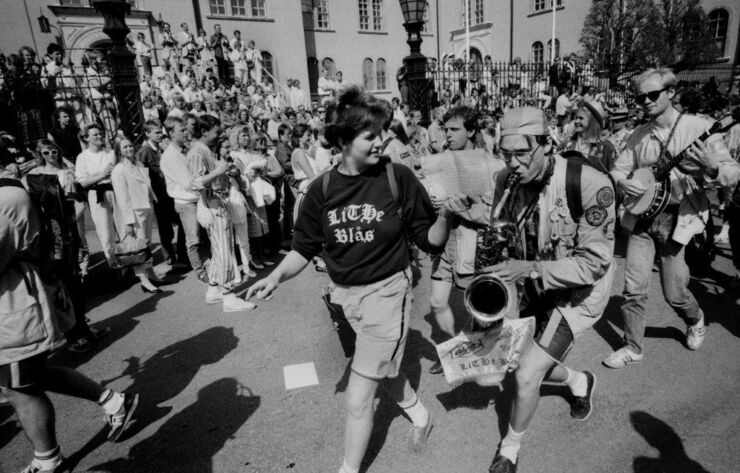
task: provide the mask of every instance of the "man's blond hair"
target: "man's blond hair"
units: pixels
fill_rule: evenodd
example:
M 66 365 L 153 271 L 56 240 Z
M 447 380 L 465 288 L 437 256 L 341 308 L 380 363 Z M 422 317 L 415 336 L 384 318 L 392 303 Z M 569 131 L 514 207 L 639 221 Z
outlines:
M 672 69 L 664 67 L 657 68 L 650 68 L 641 73 L 634 81 L 634 87 L 636 91 L 642 84 L 654 75 L 660 76 L 664 88 L 671 87 L 675 88 L 677 85 L 677 79 Z

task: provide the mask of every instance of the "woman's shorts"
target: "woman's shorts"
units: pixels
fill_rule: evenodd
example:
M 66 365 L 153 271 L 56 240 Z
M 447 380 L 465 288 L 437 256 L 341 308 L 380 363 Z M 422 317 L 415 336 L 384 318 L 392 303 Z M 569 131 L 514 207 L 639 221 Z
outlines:
M 345 316 L 357 335 L 355 352 L 352 364 L 352 370 L 361 376 L 372 379 L 394 378 L 398 375 L 406 343 L 409 326 L 409 317 L 413 301 L 411 272 L 408 268 L 375 283 L 357 286 L 347 286 L 337 285 L 332 293 L 332 302 L 342 306 Z

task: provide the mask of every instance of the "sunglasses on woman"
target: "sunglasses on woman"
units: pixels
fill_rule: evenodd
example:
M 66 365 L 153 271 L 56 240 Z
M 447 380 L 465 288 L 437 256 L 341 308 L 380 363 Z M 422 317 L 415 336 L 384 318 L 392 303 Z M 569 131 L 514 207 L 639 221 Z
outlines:
M 56 150 L 44 150 L 40 153 L 45 156 L 54 155 L 58 155 L 58 151 Z
M 646 98 L 653 102 L 655 102 L 659 98 L 662 93 L 671 87 L 664 87 L 664 88 L 657 90 L 637 95 L 634 101 L 638 104 L 643 104 Z

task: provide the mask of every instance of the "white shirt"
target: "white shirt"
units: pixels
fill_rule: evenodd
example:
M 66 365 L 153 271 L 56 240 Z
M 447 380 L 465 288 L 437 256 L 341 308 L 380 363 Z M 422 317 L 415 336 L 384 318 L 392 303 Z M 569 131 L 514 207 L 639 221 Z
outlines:
M 566 95 L 560 95 L 556 101 L 556 115 L 560 116 L 565 115 L 570 107 L 573 107 L 571 102 Z
M 115 153 L 111 150 L 102 149 L 101 151 L 95 152 L 89 148 L 82 151 L 78 156 L 75 165 L 75 176 L 77 180 L 88 178 L 103 173 L 107 166 L 116 164 L 116 160 Z M 107 178 L 97 183 L 100 184 L 111 183 L 110 179 Z
M 161 158 L 160 164 L 160 168 L 165 178 L 167 194 L 174 199 L 175 203 L 197 203 L 199 194 L 194 191 L 193 182 L 193 177 L 188 167 L 188 161 L 186 156 L 175 144 L 170 144 L 164 152 Z

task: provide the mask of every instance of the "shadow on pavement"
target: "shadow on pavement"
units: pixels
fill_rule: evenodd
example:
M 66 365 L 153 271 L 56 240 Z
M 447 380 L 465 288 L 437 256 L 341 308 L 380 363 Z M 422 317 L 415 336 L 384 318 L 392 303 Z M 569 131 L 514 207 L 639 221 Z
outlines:
M 52 357 L 53 363 L 68 367 L 75 368 L 86 363 L 95 356 L 97 353 L 106 349 L 118 340 L 124 337 L 134 330 L 139 322 L 135 319 L 154 312 L 156 309 L 160 300 L 174 294 L 174 291 L 165 291 L 160 293 L 149 295 L 142 294 L 142 300 L 128 309 L 115 316 L 106 319 L 97 324 L 91 326 L 101 328 L 107 326 L 111 329 L 109 334 L 104 338 L 97 341 L 94 347 L 90 352 L 82 354 L 75 354 L 70 352 L 65 349 L 58 350 Z
M 10 405 L 0 406 L 0 450 L 13 439 L 18 434 L 23 431 L 21 428 L 14 410 Z
M 175 343 L 159 351 L 143 363 L 135 359 L 127 360 L 128 367 L 123 372 L 130 375 L 132 368 L 140 367 L 133 375 L 133 382 L 125 391 L 140 394 L 140 403 L 133 423 L 124 434 L 122 440 L 132 437 L 149 425 L 166 416 L 172 408 L 158 405 L 173 398 L 184 390 L 203 366 L 216 363 L 237 347 L 238 339 L 231 328 L 219 327 L 212 327 L 192 337 Z M 208 418 L 212 413 L 204 409 L 201 413 L 204 419 Z
M 603 315 L 594 326 L 594 329 L 599 336 L 610 345 L 613 350 L 621 348 L 624 344 L 622 337 L 614 328 L 612 324 L 621 329 L 623 328 L 623 322 L 620 308 L 624 298 L 620 295 L 612 295 L 606 307 Z
M 647 442 L 659 452 L 658 458 L 640 457 L 635 458 L 633 462 L 633 473 L 710 473 L 698 463 L 687 456 L 680 437 L 669 425 L 644 411 L 633 411 L 630 415 L 630 419 L 634 428 Z
M 213 458 L 255 412 L 260 407 L 261 399 L 233 378 L 223 378 L 204 387 L 199 391 L 197 401 L 171 417 L 151 436 L 134 445 L 126 458 L 120 458 L 93 467 L 89 471 L 112 473 L 190 472 L 207 473 L 214 472 Z M 241 459 L 244 464 L 250 464 L 246 459 Z
M 689 287 L 704 312 L 708 324 L 719 323 L 733 335 L 740 338 L 740 319 L 736 316 L 740 308 L 738 302 L 740 294 L 737 290 L 729 287 L 731 276 L 711 268 L 707 279 L 701 280 L 692 278 Z

